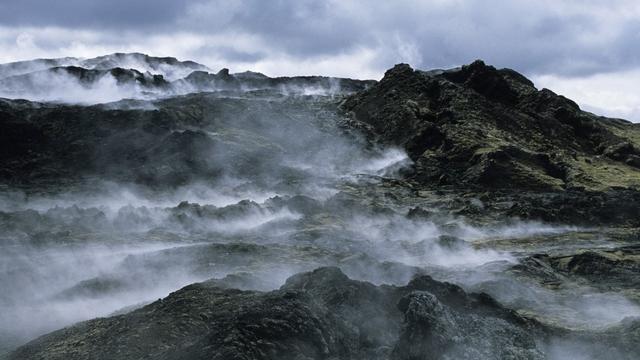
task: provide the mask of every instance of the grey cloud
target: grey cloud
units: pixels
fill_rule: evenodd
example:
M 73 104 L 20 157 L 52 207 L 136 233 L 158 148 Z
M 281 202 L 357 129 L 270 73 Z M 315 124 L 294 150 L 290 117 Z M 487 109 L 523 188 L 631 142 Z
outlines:
M 305 60 L 354 53 L 359 49 L 372 49 L 377 54 L 370 65 L 381 70 L 403 61 L 420 68 L 447 67 L 463 64 L 479 58 L 500 67 L 510 67 L 528 74 L 553 74 L 575 76 L 637 68 L 640 64 L 640 49 L 636 45 L 640 39 L 640 22 L 637 17 L 623 16 L 628 8 L 640 11 L 633 0 L 549 2 L 478 0 L 385 1 L 285 0 L 266 1 L 254 0 L 223 1 L 219 0 L 159 1 L 127 0 L 99 1 L 69 0 L 52 5 L 48 0 L 4 0 L 0 5 L 0 26 L 57 26 L 65 28 L 100 29 L 104 38 L 115 38 L 125 43 L 148 35 L 150 29 L 154 29 L 154 34 L 170 34 L 179 31 L 205 37 L 212 34 L 246 35 L 256 40 L 257 50 L 218 44 L 197 45 L 190 53 L 200 55 L 212 49 L 220 60 L 247 62 L 264 60 L 273 55 Z
M 223 59 L 228 60 L 232 63 L 236 62 L 249 63 L 260 61 L 268 56 L 266 53 L 258 51 L 248 51 L 236 49 L 232 47 L 228 46 L 224 46 L 208 45 L 210 46 L 205 46 L 198 49 L 197 53 L 205 56 L 208 54 L 215 54 Z
M 269 1 L 251 0 L 242 0 L 234 2 L 219 0 L 212 0 L 192 5 L 190 14 L 180 24 L 199 32 L 220 31 L 232 31 L 252 34 L 263 38 L 268 45 L 285 51 L 289 54 L 300 56 L 331 55 L 361 45 L 370 45 L 372 40 L 370 32 L 360 27 L 351 19 L 340 13 L 333 1 L 303 0 L 298 1 L 284 0 Z
M 127 28 L 137 28 L 151 26 L 161 26 L 174 23 L 177 17 L 184 12 L 190 1 L 156 0 L 151 1 L 141 0 L 66 0 L 62 1 L 34 0 L 1 0 L 0 5 L 0 24 L 7 26 L 49 26 L 72 27 L 95 28 L 109 30 Z
M 638 39 L 638 21 L 633 19 L 617 19 L 613 17 L 605 21 L 588 12 L 566 10 L 567 6 L 551 9 L 548 2 L 502 1 L 405 1 L 387 2 L 357 1 L 345 2 L 308 0 L 300 1 L 272 1 L 245 0 L 231 4 L 218 0 L 197 4 L 198 11 L 191 13 L 181 20 L 195 31 L 232 31 L 250 34 L 260 38 L 273 49 L 296 57 L 311 57 L 328 56 L 364 47 L 380 49 L 380 57 L 375 61 L 385 68 L 402 59 L 397 49 L 403 41 L 414 47 L 422 60 L 412 65 L 423 68 L 442 67 L 466 63 L 480 57 L 493 64 L 515 68 L 526 73 L 553 73 L 574 76 L 632 68 L 640 65 L 640 51 L 635 45 Z M 614 1 L 602 5 L 602 10 L 623 9 L 632 2 Z M 596 39 L 601 33 L 613 33 L 605 44 Z M 588 5 L 596 9 L 599 2 L 591 1 Z M 217 21 L 206 22 L 213 13 Z M 584 3 L 574 2 L 575 10 Z

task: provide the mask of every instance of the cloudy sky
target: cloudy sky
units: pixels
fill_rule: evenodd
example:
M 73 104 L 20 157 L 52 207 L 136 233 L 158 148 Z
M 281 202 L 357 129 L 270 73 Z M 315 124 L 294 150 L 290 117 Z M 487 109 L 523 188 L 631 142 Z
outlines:
M 532 78 L 538 87 L 546 87 L 577 100 L 586 110 L 640 121 L 640 0 L 503 0 L 324 0 L 185 0 L 181 1 L 167 0 L 0 0 L 0 63 L 42 57 L 90 57 L 115 52 L 137 52 L 195 60 L 214 68 L 227 67 L 236 72 L 250 69 L 272 75 L 316 74 L 379 79 L 386 69 L 400 61 L 421 69 L 454 67 L 480 58 L 498 67 L 511 67 Z

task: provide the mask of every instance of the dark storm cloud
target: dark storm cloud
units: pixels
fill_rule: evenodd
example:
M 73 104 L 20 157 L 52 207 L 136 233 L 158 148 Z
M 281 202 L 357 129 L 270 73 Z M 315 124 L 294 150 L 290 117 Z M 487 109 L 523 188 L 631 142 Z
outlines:
M 623 17 L 628 1 L 599 2 L 595 1 L 539 2 L 511 1 L 396 1 L 392 2 L 370 1 L 270 1 L 248 0 L 236 2 L 213 0 L 196 4 L 181 21 L 183 25 L 196 31 L 219 31 L 228 30 L 255 35 L 271 46 L 293 56 L 302 57 L 324 56 L 347 52 L 359 47 L 382 49 L 377 61 L 381 67 L 388 67 L 398 59 L 398 47 L 409 46 L 420 59 L 413 65 L 421 67 L 443 67 L 470 62 L 479 57 L 497 65 L 513 67 L 529 73 L 536 72 L 581 75 L 635 67 L 639 65 L 640 48 L 633 46 L 638 40 L 638 17 Z
M 184 28 L 203 33 L 224 31 L 250 34 L 263 38 L 268 45 L 280 49 L 294 56 L 308 56 L 329 55 L 351 50 L 357 46 L 367 46 L 373 43 L 371 32 L 358 27 L 357 23 L 349 17 L 353 14 L 341 12 L 341 8 L 333 1 L 304 0 L 294 1 L 289 0 L 261 1 L 257 0 L 227 1 L 210 0 L 192 3 L 186 15 L 180 19 L 179 25 Z
M 144 0 L 111 0 L 107 1 L 95 0 L 66 0 L 60 1 L 38 0 L 1 0 L 0 5 L 0 24 L 7 26 L 55 26 L 111 29 L 132 28 L 142 28 L 150 26 L 162 26 L 174 23 L 177 17 L 184 12 L 189 3 L 188 1 L 163 0 L 148 1 Z
M 217 59 L 247 63 L 285 56 L 291 59 L 310 60 L 355 53 L 364 48 L 376 53 L 367 63 L 373 72 L 380 72 L 398 62 L 404 61 L 421 68 L 446 67 L 467 63 L 479 57 L 494 65 L 514 68 L 528 74 L 550 74 L 577 76 L 636 68 L 640 65 L 640 9 L 635 0 L 587 1 L 568 0 L 564 1 L 433 0 L 427 1 L 399 0 L 395 1 L 277 0 L 272 1 L 252 0 L 195 0 L 183 1 L 161 0 L 150 1 L 138 0 L 70 0 L 55 2 L 44 0 L 3 0 L 0 4 L 0 27 L 37 27 L 54 26 L 66 29 L 97 30 L 106 42 L 139 43 L 147 35 L 166 35 L 181 32 L 204 38 L 187 51 L 197 57 L 212 56 L 206 53 L 214 48 Z M 242 36 L 252 39 L 253 43 L 242 47 L 232 43 L 215 44 L 204 37 L 215 35 L 232 38 Z M 38 46 L 45 49 L 60 45 L 38 42 Z

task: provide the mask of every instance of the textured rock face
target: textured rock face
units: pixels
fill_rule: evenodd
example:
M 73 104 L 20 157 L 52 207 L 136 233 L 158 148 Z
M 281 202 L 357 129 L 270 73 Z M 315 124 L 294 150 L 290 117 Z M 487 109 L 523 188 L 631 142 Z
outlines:
M 436 281 L 427 276 L 418 276 L 406 286 L 375 286 L 369 283 L 351 280 L 338 269 L 329 267 L 293 276 L 278 290 L 270 292 L 243 291 L 231 289 L 238 282 L 232 277 L 190 285 L 142 308 L 127 314 L 92 320 L 48 334 L 16 350 L 8 359 L 122 359 L 141 358 L 166 359 L 425 359 L 547 359 L 553 330 L 521 317 L 500 305 L 486 294 L 467 294 L 457 286 Z M 630 322 L 603 332 L 576 332 L 553 337 L 553 341 L 577 343 L 598 340 L 598 352 L 610 345 L 622 359 L 632 359 L 638 348 L 637 322 Z
M 552 256 L 541 254 L 528 258 L 521 264 L 515 267 L 525 274 L 539 278 L 540 281 L 560 275 L 574 279 L 578 281 L 587 282 L 603 289 L 621 291 L 640 288 L 640 247 L 632 245 L 611 249 L 601 249 L 585 251 L 576 254 L 558 255 Z
M 411 293 L 401 300 L 399 307 L 405 317 L 405 324 L 393 354 L 393 359 L 506 359 L 543 359 L 544 355 L 536 346 L 534 338 L 521 327 L 506 320 L 474 314 L 457 313 L 441 303 L 436 296 L 424 291 L 417 291 Z
M 364 123 L 360 127 L 369 129 L 371 137 L 389 143 L 403 146 L 416 164 L 416 179 L 429 184 L 497 188 L 517 187 L 518 189 L 557 190 L 573 187 L 594 188 L 611 186 L 609 176 L 619 171 L 630 177 L 625 186 L 636 186 L 640 171 L 634 167 L 638 153 L 630 138 L 637 134 L 638 128 L 633 124 L 598 117 L 580 110 L 575 103 L 546 89 L 538 91 L 529 80 L 512 70 L 506 69 L 498 70 L 479 61 L 458 69 L 424 72 L 414 70 L 406 64 L 397 65 L 386 73 L 383 79 L 372 88 L 352 96 L 343 105 L 344 109 L 352 113 L 356 122 Z M 617 167 L 615 171 L 607 171 L 607 165 Z
M 427 277 L 417 278 L 405 287 L 375 286 L 368 283 L 350 280 L 338 268 L 322 268 L 290 278 L 280 290 L 266 293 L 226 289 L 224 281 L 212 281 L 188 286 L 164 298 L 131 313 L 110 318 L 92 320 L 45 336 L 17 350 L 10 359 L 37 359 L 43 356 L 49 359 L 129 359 L 133 358 L 192 359 L 385 359 L 391 356 L 395 359 L 475 359 L 479 358 L 494 359 L 542 359 L 535 343 L 535 324 L 530 324 L 497 304 L 485 295 L 468 295 L 456 286 L 434 281 Z

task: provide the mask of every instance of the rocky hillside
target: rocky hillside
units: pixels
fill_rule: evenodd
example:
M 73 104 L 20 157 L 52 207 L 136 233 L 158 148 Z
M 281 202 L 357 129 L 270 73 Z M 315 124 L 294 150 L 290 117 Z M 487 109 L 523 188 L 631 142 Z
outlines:
M 129 314 L 89 321 L 52 333 L 33 342 L 14 353 L 9 359 L 128 359 L 145 357 L 163 359 L 349 359 L 355 358 L 386 359 L 544 359 L 545 340 L 551 331 L 502 307 L 485 294 L 467 294 L 458 286 L 435 281 L 427 276 L 417 277 L 404 287 L 374 285 L 349 279 L 338 268 L 322 268 L 289 278 L 279 290 L 268 292 L 232 290 L 243 284 L 232 278 L 190 285 L 168 296 Z M 575 341 L 597 339 L 602 347 L 624 344 L 626 353 L 631 354 L 640 351 L 637 343 L 627 343 L 613 331 L 609 333 L 582 333 L 564 336 Z M 617 352 L 618 359 L 632 359 L 633 355 Z
M 388 71 L 380 82 L 310 76 L 272 78 L 256 72 L 212 71 L 196 63 L 132 54 L 116 54 L 94 59 L 56 59 L 1 66 L 0 92 L 18 89 L 36 97 L 0 99 L 0 359 L 405 359 L 636 359 L 640 349 L 640 128 L 634 124 L 581 111 L 574 102 L 535 85 L 513 70 L 491 68 L 480 61 L 452 70 L 419 71 L 401 63 Z M 48 96 L 65 93 L 67 101 Z
M 366 81 L 316 76 L 282 77 L 272 78 L 260 73 L 248 71 L 232 75 L 227 68 L 214 73 L 205 66 L 191 61 L 179 61 L 174 58 L 158 58 L 136 53 L 128 54 L 117 53 L 90 59 L 63 58 L 59 59 L 41 59 L 0 65 L 0 97 L 40 101 L 88 104 L 109 102 L 132 98 L 149 100 L 200 92 L 230 91 L 274 90 L 281 93 L 303 95 L 338 95 L 360 91 L 373 84 L 373 81 Z
M 459 68 L 450 70 L 418 71 L 405 64 L 400 64 L 389 70 L 377 85 L 353 96 L 345 102 L 344 109 L 353 113 L 357 127 L 366 129 L 372 137 L 385 143 L 403 146 L 415 164 L 415 179 L 423 183 L 459 187 L 484 187 L 498 189 L 562 190 L 567 189 L 603 190 L 615 187 L 636 188 L 640 185 L 640 126 L 623 120 L 603 118 L 581 110 L 575 103 L 546 89 L 538 90 L 530 80 L 510 69 L 496 69 L 479 61 Z
M 125 101 L 108 105 L 76 106 L 0 99 L 0 160 L 4 163 L 0 170 L 0 179 L 5 184 L 29 191 L 34 189 L 43 190 L 53 182 L 61 188 L 95 180 L 126 182 L 157 188 L 175 187 L 198 181 L 214 182 L 225 176 L 240 176 L 256 181 L 261 180 L 281 181 L 285 178 L 306 176 L 305 171 L 300 171 L 283 159 L 323 163 L 332 162 L 337 154 L 326 148 L 327 144 L 352 152 L 352 158 L 340 162 L 358 161 L 357 141 L 334 135 L 339 133 L 338 101 L 329 97 L 287 97 L 278 92 L 264 91 L 260 92 L 202 93 L 149 102 Z M 320 166 L 317 171 L 329 171 Z

